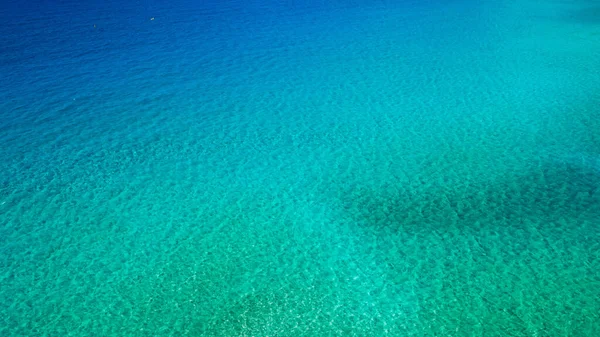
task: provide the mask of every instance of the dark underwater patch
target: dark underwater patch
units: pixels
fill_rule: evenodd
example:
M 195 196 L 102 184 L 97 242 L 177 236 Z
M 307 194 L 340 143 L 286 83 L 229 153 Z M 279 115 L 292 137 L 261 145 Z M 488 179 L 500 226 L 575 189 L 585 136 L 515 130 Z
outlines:
M 570 11 L 565 15 L 567 20 L 571 22 L 583 24 L 600 24 L 600 6 L 592 5 L 593 6 L 588 6 L 574 10 Z
M 344 205 L 348 205 L 345 210 L 353 221 L 362 227 L 381 228 L 388 227 L 393 230 L 406 230 L 441 229 L 449 225 L 471 226 L 477 223 L 500 226 L 515 225 L 525 220 L 546 219 L 600 219 L 600 172 L 593 167 L 584 167 L 568 163 L 553 163 L 540 166 L 532 165 L 528 172 L 514 172 L 482 182 L 471 184 L 467 182 L 458 186 L 410 186 L 381 190 L 365 189 L 345 194 Z

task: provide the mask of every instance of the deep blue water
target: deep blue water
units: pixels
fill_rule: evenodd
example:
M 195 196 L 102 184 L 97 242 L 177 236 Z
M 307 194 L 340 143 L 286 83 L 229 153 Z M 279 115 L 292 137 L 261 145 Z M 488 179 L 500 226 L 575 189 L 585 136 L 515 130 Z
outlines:
M 372 1 L 290 1 L 2 2 L 0 15 L 0 335 L 13 336 L 382 336 L 594 336 L 600 334 L 600 5 L 595 1 Z

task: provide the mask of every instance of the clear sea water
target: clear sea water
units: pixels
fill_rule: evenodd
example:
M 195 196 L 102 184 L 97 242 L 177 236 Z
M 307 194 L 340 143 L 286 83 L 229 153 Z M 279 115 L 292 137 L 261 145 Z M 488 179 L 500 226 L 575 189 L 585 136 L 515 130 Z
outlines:
M 600 336 L 600 2 L 593 0 L 377 0 L 321 1 L 313 0 L 35 1 L 26 3 L 10 0 L 0 3 L 0 336 Z

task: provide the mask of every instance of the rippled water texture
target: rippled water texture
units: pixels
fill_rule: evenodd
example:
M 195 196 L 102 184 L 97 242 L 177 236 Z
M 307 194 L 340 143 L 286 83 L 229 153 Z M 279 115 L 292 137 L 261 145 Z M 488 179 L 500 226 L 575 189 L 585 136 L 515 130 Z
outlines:
M 591 0 L 407 1 L 164 1 L 120 2 L 112 1 L 0 3 L 0 336 L 600 336 L 600 3 Z

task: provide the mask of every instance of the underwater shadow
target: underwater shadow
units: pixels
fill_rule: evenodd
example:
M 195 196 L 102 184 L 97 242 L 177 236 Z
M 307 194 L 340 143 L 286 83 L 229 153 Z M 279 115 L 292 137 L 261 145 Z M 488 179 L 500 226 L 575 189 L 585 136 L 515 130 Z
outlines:
M 584 24 L 600 24 L 600 6 L 592 6 L 570 11 L 565 15 L 565 19 L 570 22 Z
M 342 204 L 351 206 L 345 207 L 345 212 L 355 225 L 374 232 L 385 229 L 385 232 L 406 231 L 414 233 L 433 230 L 444 231 L 445 227 L 496 226 L 518 226 L 526 221 L 539 223 L 550 220 L 569 219 L 577 221 L 593 219 L 600 219 L 600 169 L 594 164 L 579 163 L 572 160 L 541 163 L 532 163 L 527 171 L 509 173 L 486 182 L 456 186 L 409 187 L 394 190 L 397 191 L 365 189 L 345 194 Z

